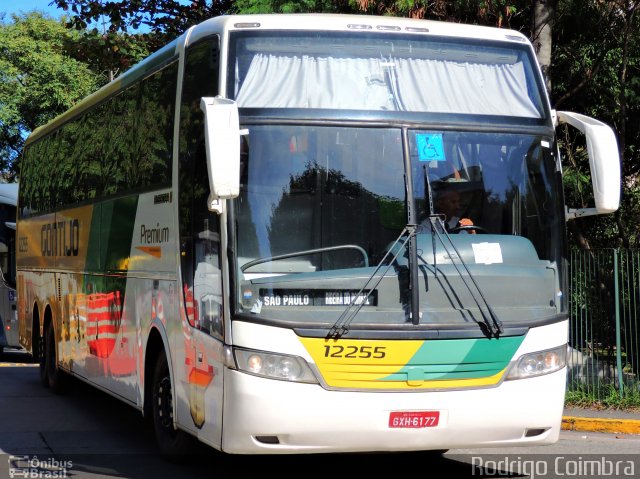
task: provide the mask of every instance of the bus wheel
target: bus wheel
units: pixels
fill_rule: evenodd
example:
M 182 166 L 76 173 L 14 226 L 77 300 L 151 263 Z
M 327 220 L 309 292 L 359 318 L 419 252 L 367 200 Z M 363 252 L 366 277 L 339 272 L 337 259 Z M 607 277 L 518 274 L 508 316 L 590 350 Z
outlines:
M 174 462 L 183 462 L 186 458 L 187 454 L 191 451 L 193 443 L 193 437 L 183 431 L 179 430 L 174 427 L 173 409 L 173 394 L 168 364 L 165 353 L 161 352 L 156 363 L 153 379 L 152 409 L 154 430 L 157 442 L 160 449 L 161 453 Z
M 45 333 L 45 340 L 43 356 L 45 357 L 44 361 L 45 363 L 44 368 L 46 375 L 48 386 L 55 394 L 59 394 L 63 393 L 65 388 L 64 382 L 65 378 L 63 373 L 58 366 L 56 358 L 56 347 L 55 336 L 53 326 L 49 325 L 48 326 Z

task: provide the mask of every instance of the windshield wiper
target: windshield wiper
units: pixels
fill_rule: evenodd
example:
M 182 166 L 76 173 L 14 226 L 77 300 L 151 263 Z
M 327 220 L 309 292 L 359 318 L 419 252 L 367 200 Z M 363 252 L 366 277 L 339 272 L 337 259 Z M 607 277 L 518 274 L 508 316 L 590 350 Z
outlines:
M 489 337 L 494 336 L 497 338 L 503 331 L 503 326 L 484 295 L 474 276 L 469 269 L 446 229 L 443 221 L 437 214 L 430 217 L 432 225 L 432 235 L 438 238 L 446 253 L 449 257 L 456 270 L 476 304 L 483 318 Z M 456 257 L 464 268 L 476 291 L 475 293 L 465 276 L 456 263 Z M 441 228 L 455 254 L 453 256 L 442 238 L 442 234 L 437 227 Z M 488 313 L 488 318 L 478 299 L 478 294 Z M 434 261 L 434 270 L 437 271 L 437 268 Z M 424 263 L 427 264 L 423 257 L 421 258 Z M 435 256 L 435 246 L 434 248 L 434 258 Z
M 443 218 L 443 215 L 434 213 L 433 198 L 433 193 L 426 165 L 423 167 L 423 176 L 425 183 L 425 187 L 428 197 L 429 213 L 428 217 L 430 222 L 431 230 L 434 274 L 437 279 L 437 270 L 436 237 L 439 239 L 456 270 L 475 302 L 484 320 L 489 336 L 493 335 L 496 337 L 503 332 L 502 324 L 486 299 L 483 293 L 471 272 L 467 266 L 446 229 Z M 474 286 L 489 314 L 489 318 L 487 318 L 474 292 L 459 268 L 454 257 L 448 249 L 442 238 L 442 232 L 446 237 L 456 255 Z M 422 261 L 427 264 L 425 260 L 421 257 Z
M 357 293 L 351 297 L 350 302 L 330 329 L 327 338 L 337 339 L 341 337 L 349 331 L 349 325 L 359 312 L 366 302 L 371 293 L 375 290 L 406 245 L 416 233 L 417 225 L 406 225 L 391 246 L 387 251 L 374 270 Z M 397 250 L 382 272 L 373 286 L 368 288 L 368 285 L 373 281 L 385 262 L 401 239 L 406 233 L 407 236 Z M 360 296 L 364 293 L 364 297 Z

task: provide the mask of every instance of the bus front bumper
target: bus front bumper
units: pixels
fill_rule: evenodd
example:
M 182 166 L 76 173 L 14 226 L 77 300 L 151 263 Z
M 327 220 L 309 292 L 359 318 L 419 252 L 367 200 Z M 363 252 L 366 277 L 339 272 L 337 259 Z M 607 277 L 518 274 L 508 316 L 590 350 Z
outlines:
M 362 452 L 369 451 L 398 451 L 443 450 L 463 448 L 523 446 L 552 444 L 558 440 L 562 418 L 566 380 L 566 369 L 530 379 L 505 381 L 493 388 L 459 390 L 414 392 L 344 391 L 327 390 L 316 384 L 307 384 L 265 379 L 225 368 L 225 392 L 223 420 L 223 452 L 245 454 Z

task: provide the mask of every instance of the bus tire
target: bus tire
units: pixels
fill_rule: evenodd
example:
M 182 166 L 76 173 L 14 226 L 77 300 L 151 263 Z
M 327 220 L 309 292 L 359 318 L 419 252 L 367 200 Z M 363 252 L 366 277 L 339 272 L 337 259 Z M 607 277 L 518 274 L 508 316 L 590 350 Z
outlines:
M 56 394 L 60 394 L 64 392 L 65 388 L 65 379 L 64 372 L 60 370 L 57 363 L 55 335 L 53 326 L 50 324 L 46 327 L 44 349 L 42 356 L 45 356 L 45 370 L 47 383 L 52 392 Z
M 161 351 L 157 359 L 153 375 L 152 396 L 152 418 L 156 440 L 161 453 L 172 462 L 183 462 L 192 450 L 194 442 L 193 437 L 185 432 L 174 427 L 173 410 L 173 394 L 168 364 L 164 351 Z

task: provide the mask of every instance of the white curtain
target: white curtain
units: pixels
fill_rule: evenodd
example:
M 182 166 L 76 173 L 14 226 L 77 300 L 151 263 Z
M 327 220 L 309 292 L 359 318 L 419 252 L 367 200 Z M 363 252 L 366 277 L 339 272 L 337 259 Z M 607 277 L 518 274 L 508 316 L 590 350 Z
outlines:
M 420 59 L 345 58 L 256 54 L 253 59 L 236 97 L 239 107 L 312 108 L 375 110 L 500 115 L 539 118 L 540 113 L 528 95 L 526 75 L 522 63 L 504 64 L 492 64 Z

